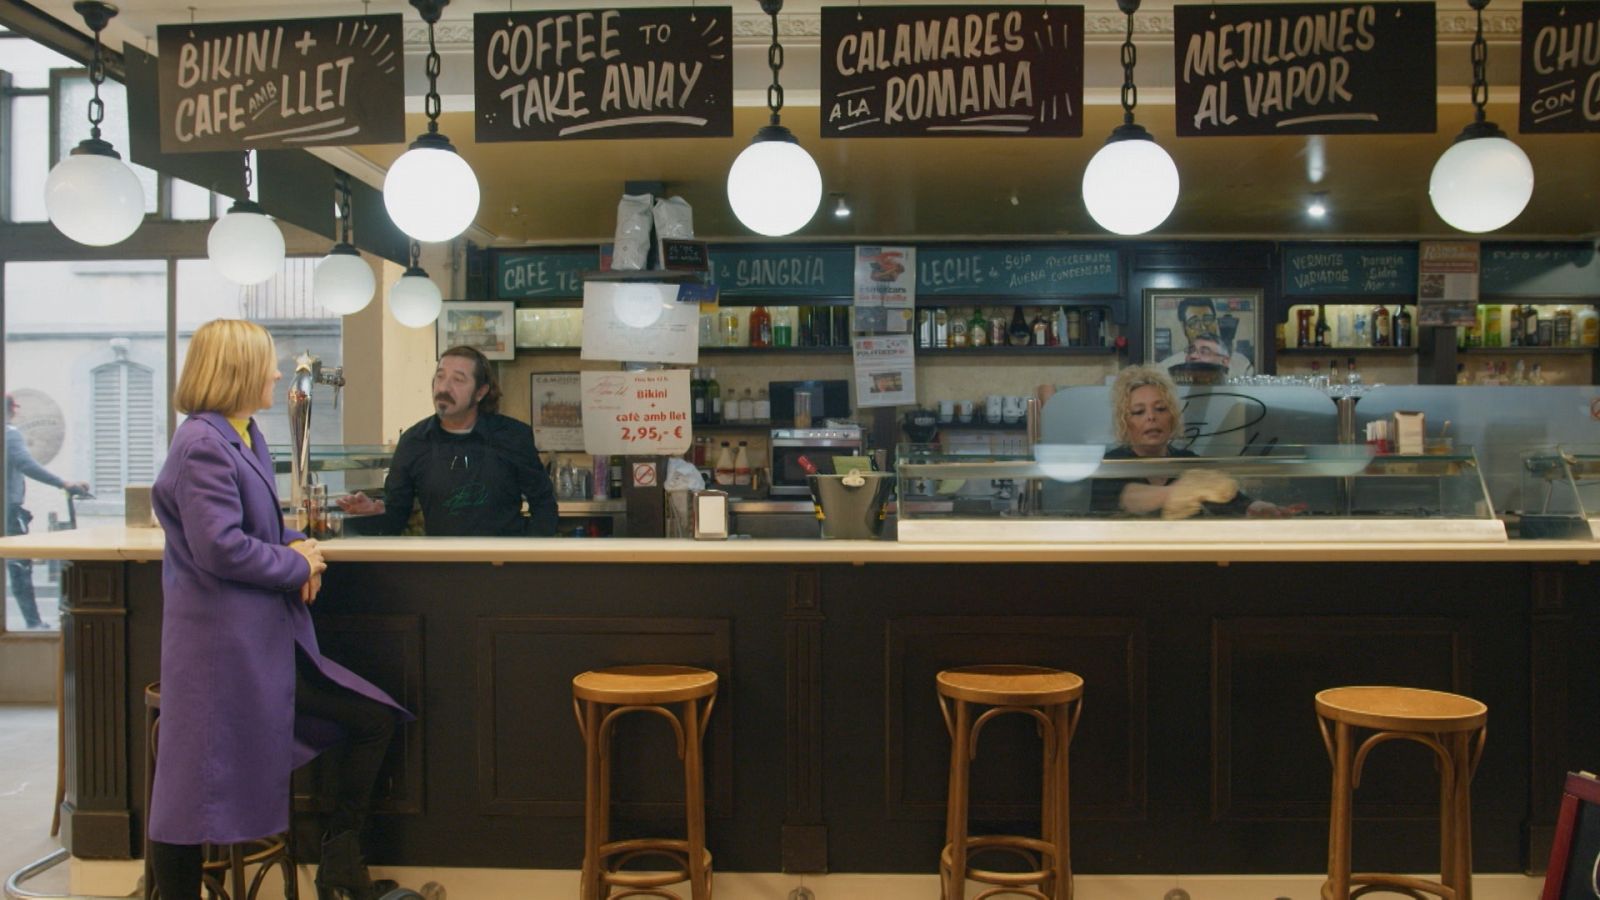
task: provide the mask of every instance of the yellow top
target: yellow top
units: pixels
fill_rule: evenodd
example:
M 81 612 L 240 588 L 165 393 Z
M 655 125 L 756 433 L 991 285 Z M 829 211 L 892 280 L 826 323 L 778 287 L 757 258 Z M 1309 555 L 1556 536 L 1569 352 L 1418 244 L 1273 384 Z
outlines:
M 240 435 L 246 447 L 253 450 L 253 443 L 248 428 L 250 420 L 249 418 L 238 419 L 229 417 L 227 420 Z

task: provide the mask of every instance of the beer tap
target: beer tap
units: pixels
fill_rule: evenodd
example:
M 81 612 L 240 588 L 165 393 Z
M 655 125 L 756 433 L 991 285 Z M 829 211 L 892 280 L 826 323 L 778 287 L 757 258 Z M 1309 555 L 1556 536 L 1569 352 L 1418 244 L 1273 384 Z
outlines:
M 338 408 L 340 392 L 345 383 L 341 366 L 323 366 L 320 358 L 312 355 L 308 349 L 296 358 L 295 371 L 287 391 L 287 407 L 290 427 L 291 449 L 291 501 L 293 510 L 305 512 L 307 500 L 311 493 L 312 477 L 309 457 L 313 386 L 320 383 L 334 388 L 334 407 Z M 306 518 L 320 517 L 322 510 L 315 510 Z

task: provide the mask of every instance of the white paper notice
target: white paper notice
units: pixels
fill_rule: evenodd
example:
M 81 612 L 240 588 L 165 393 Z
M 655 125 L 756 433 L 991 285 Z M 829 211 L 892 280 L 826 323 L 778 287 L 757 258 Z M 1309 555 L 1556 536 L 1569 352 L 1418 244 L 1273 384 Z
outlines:
M 911 308 L 915 302 L 915 279 L 916 273 L 915 248 L 908 246 L 857 246 L 854 273 L 854 303 L 858 310 L 872 307 Z
M 584 284 L 582 359 L 693 364 L 698 361 L 697 330 L 699 311 L 697 303 L 678 303 L 678 285 L 658 282 L 605 282 L 591 281 Z
M 854 363 L 856 382 L 856 399 L 858 407 L 869 407 L 914 404 L 916 396 L 914 346 L 910 335 L 881 335 L 877 336 L 857 336 L 854 341 Z
M 689 371 L 679 369 L 639 372 L 582 372 L 584 451 L 593 454 L 637 455 L 680 455 L 689 448 L 693 436 L 689 410 L 690 396 Z
M 575 372 L 559 373 L 533 373 L 530 378 L 530 415 L 536 446 L 543 451 L 580 451 L 584 449 L 581 408 L 581 388 L 580 373 Z

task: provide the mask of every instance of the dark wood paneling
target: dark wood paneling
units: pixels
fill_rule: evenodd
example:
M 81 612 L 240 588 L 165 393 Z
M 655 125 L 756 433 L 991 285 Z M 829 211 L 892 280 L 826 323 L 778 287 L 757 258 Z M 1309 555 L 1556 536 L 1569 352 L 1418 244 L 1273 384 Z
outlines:
M 827 830 L 823 822 L 824 763 L 822 741 L 822 722 L 824 713 L 822 625 L 824 621 L 819 572 L 812 567 L 789 572 L 789 594 L 784 615 L 785 691 L 785 748 L 788 761 L 785 770 L 787 784 L 783 833 L 783 871 L 798 873 L 825 872 L 827 864 Z
M 509 617 L 477 618 L 477 713 L 472 739 L 477 749 L 477 808 L 482 815 L 583 816 L 582 780 L 569 774 L 584 772 L 583 746 L 572 711 L 571 679 L 585 668 L 573 668 L 571 659 L 589 659 L 588 668 L 657 663 L 697 666 L 717 672 L 720 681 L 705 748 L 707 817 L 728 818 L 732 813 L 733 691 L 729 622 L 714 619 Z M 614 815 L 623 818 L 682 820 L 682 774 L 671 762 L 678 758 L 669 724 L 653 716 L 626 716 L 615 721 L 612 743 L 612 791 Z M 565 736 L 548 734 L 551 725 L 565 718 L 572 729 Z
M 110 562 L 68 563 L 64 568 L 62 608 L 68 714 L 66 718 L 67 792 L 61 811 L 61 844 L 79 858 L 126 858 L 132 850 L 131 774 L 128 753 L 130 723 L 125 700 L 132 692 L 127 679 L 126 601 L 122 564 Z

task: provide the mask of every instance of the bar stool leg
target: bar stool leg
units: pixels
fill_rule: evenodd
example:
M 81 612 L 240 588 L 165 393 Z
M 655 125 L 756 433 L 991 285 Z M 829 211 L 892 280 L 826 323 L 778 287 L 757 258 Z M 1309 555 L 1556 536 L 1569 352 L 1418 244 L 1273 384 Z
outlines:
M 1348 900 L 1350 889 L 1350 859 L 1353 761 L 1351 726 L 1341 722 L 1334 722 L 1334 744 L 1328 861 L 1328 878 L 1324 885 L 1322 893 L 1324 900 Z
M 1472 741 L 1478 732 L 1463 732 L 1452 735 L 1449 746 L 1452 766 L 1454 773 L 1451 806 L 1447 813 L 1452 823 L 1452 882 L 1445 882 L 1455 888 L 1457 900 L 1472 900 L 1472 856 L 1470 786 L 1473 775 L 1471 755 Z
M 1046 832 L 1043 838 L 1053 845 L 1050 883 L 1044 889 L 1057 900 L 1072 900 L 1073 889 L 1070 854 L 1069 750 L 1071 738 L 1070 704 L 1060 704 L 1050 710 L 1052 740 L 1044 747 L 1047 766 L 1045 782 L 1046 796 Z
M 580 888 L 580 900 L 601 900 L 602 867 L 599 848 L 603 842 L 606 793 L 603 788 L 602 758 L 599 705 L 591 701 L 581 701 L 585 746 L 585 845 Z
M 701 712 L 697 699 L 683 702 L 685 799 L 686 809 L 687 862 L 692 900 L 710 900 L 711 893 L 709 873 L 705 858 L 705 816 L 703 802 L 703 784 L 702 753 L 700 740 Z
M 943 886 L 943 900 L 964 900 L 967 863 L 967 834 L 969 758 L 968 751 L 970 728 L 968 705 L 964 700 L 954 699 L 950 720 L 952 724 L 952 740 L 947 809 L 946 839 L 950 854 L 948 877 Z

